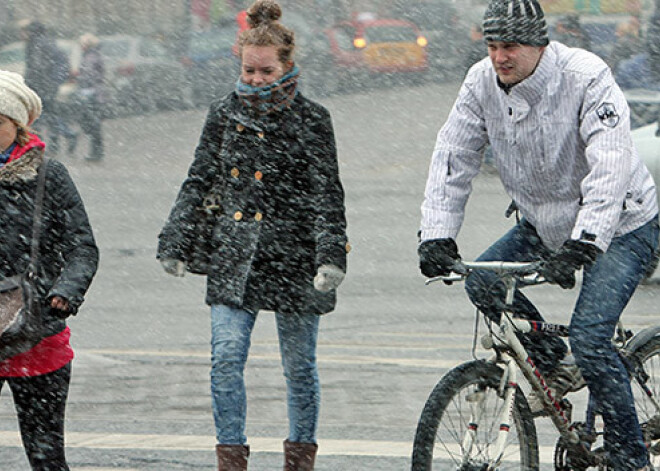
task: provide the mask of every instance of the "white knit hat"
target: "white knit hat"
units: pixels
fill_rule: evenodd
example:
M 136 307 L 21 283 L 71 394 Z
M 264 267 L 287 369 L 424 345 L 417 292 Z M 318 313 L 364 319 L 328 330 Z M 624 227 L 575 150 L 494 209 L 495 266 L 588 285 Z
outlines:
M 0 114 L 1 114 L 13 119 L 20 124 L 24 126 L 30 126 L 41 115 L 42 105 L 40 97 L 30 88 L 25 83 L 23 77 L 19 74 L 12 72 L 0 70 Z

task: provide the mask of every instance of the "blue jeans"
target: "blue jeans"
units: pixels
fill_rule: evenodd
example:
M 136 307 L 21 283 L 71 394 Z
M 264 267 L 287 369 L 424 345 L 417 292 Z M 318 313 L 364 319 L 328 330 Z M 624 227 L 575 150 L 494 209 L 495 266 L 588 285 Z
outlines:
M 585 268 L 581 290 L 570 323 L 570 341 L 571 349 L 603 417 L 606 426 L 605 441 L 614 469 L 618 471 L 636 470 L 647 464 L 647 456 L 634 406 L 633 397 L 627 372 L 611 342 L 618 320 L 642 278 L 658 244 L 659 228 L 657 218 L 632 232 L 613 239 L 606 253 L 599 256 L 595 263 Z M 484 253 L 478 260 L 535 261 L 548 254 L 548 249 L 543 245 L 534 228 L 523 220 Z M 490 318 L 497 320 L 500 316 L 492 295 L 501 297 L 504 291 L 502 285 L 495 282 L 493 273 L 479 272 L 469 278 L 466 287 L 471 300 Z M 566 348 L 559 338 L 548 337 L 536 338 L 531 342 L 523 337 L 523 342 L 541 371 L 547 374 L 564 355 Z M 519 317 L 542 320 L 541 316 L 528 299 L 518 291 L 514 299 L 515 312 Z
M 223 305 L 213 305 L 211 309 L 212 333 L 212 354 L 211 387 L 217 443 L 227 445 L 246 444 L 245 428 L 247 405 L 244 377 L 244 370 L 251 342 L 251 334 L 257 317 L 256 313 Z M 315 444 L 320 404 L 320 388 L 316 360 L 316 349 L 320 316 L 275 313 L 281 356 L 287 388 L 287 402 L 289 425 L 288 441 Z

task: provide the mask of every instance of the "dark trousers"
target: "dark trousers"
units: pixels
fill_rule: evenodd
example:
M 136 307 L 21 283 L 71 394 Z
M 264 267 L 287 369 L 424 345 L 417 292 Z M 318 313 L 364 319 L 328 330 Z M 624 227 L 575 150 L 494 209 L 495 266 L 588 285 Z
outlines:
M 65 459 L 64 442 L 64 426 L 65 408 L 68 394 L 71 372 L 71 362 L 60 369 L 45 375 L 30 377 L 0 377 L 0 391 L 6 381 L 12 393 L 24 448 L 30 464 L 33 471 L 70 471 Z
M 582 286 L 571 320 L 569 338 L 572 352 L 605 422 L 605 446 L 610 455 L 612 469 L 619 471 L 638 470 L 647 464 L 647 454 L 637 417 L 628 373 L 611 342 L 618 321 L 648 267 L 657 248 L 660 228 L 657 216 L 652 221 L 629 233 L 613 238 L 606 253 L 600 255 L 594 263 L 584 269 Z M 545 256 L 549 251 L 542 243 L 534 228 L 523 220 L 480 256 L 478 260 L 533 261 Z M 498 320 L 501 314 L 496 301 L 502 301 L 503 287 L 491 272 L 476 272 L 468 278 L 466 288 L 471 299 L 490 319 Z M 566 346 L 559 338 L 522 336 L 521 341 L 540 370 L 545 373 L 551 370 L 565 354 Z M 520 317 L 532 320 L 543 320 L 536 307 L 518 290 L 514 298 L 514 311 Z
M 80 126 L 82 130 L 90 139 L 90 157 L 94 159 L 102 159 L 104 152 L 102 130 L 103 104 L 98 101 L 97 97 L 93 95 L 88 97 L 80 96 L 77 103 L 77 113 Z

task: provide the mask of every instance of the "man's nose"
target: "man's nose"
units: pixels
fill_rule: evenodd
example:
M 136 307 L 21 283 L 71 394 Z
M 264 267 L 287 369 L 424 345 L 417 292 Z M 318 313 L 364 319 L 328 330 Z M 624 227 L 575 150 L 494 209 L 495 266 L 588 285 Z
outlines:
M 495 58 L 496 62 L 501 63 L 506 62 L 507 60 L 507 56 L 504 50 L 497 50 L 495 53 Z

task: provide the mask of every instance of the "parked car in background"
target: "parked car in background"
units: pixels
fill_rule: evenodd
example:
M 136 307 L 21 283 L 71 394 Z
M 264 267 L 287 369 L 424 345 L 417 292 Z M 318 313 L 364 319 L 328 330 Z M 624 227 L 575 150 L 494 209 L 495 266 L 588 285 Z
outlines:
M 656 191 L 660 182 L 660 116 L 656 116 L 656 122 L 643 126 L 632 131 L 633 142 L 641 158 L 649 170 L 656 184 Z M 647 272 L 647 278 L 651 277 L 656 269 L 660 258 L 660 248 L 656 253 L 653 266 Z M 658 202 L 660 206 L 660 192 L 658 195 Z
M 483 16 L 483 10 L 463 9 L 459 15 L 457 3 L 451 0 L 398 0 L 394 5 L 393 16 L 409 21 L 417 26 L 422 34 L 428 41 L 427 51 L 431 78 L 438 81 L 462 78 L 465 71 L 465 54 L 470 48 L 470 30 L 472 23 L 481 24 Z M 487 54 L 484 45 L 484 58 Z
M 237 24 L 220 27 L 216 27 L 207 31 L 191 32 L 185 40 L 184 50 L 180 60 L 184 66 L 186 77 L 192 88 L 192 97 L 195 105 L 207 105 L 215 98 L 223 96 L 233 90 L 240 71 L 239 61 L 234 52 L 237 30 Z
M 331 58 L 336 72 L 335 77 L 342 82 L 359 86 L 384 78 L 393 79 L 407 77 L 416 82 L 422 82 L 428 69 L 428 64 L 426 48 L 428 42 L 416 25 L 406 20 L 377 18 L 361 21 L 357 20 L 341 22 L 325 31 L 329 41 Z
M 136 113 L 146 113 L 161 109 L 185 109 L 193 106 L 193 89 L 186 75 L 186 70 L 182 63 L 160 42 L 153 38 L 130 35 L 115 35 L 111 36 L 100 36 L 99 48 L 105 63 L 108 100 L 107 108 L 114 114 L 128 111 Z

